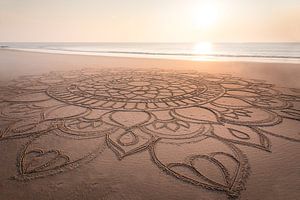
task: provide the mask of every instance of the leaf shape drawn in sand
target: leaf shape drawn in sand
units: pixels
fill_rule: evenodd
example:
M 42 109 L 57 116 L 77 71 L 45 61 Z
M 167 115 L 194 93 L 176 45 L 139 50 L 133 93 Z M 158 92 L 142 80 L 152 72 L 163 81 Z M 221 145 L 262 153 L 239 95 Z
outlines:
M 107 143 L 109 147 L 113 150 L 120 160 L 126 156 L 142 151 L 146 149 L 147 149 L 153 138 L 152 136 L 146 133 L 140 129 L 138 128 L 134 128 L 136 129 L 129 130 L 119 129 L 113 133 L 107 134 Z
M 195 143 L 191 143 L 181 147 L 173 144 L 164 144 L 162 139 L 151 146 L 150 151 L 153 160 L 162 170 L 180 180 L 194 185 L 213 190 L 225 192 L 229 198 L 235 198 L 239 196 L 241 190 L 243 190 L 246 179 L 249 173 L 249 168 L 248 161 L 244 154 L 237 148 L 229 143 L 220 141 L 214 138 L 203 136 L 202 140 Z M 171 151 L 172 155 L 167 154 Z
M 21 180 L 27 180 L 44 177 L 60 173 L 65 171 L 74 169 L 92 160 L 98 155 L 102 153 L 106 146 L 105 143 L 105 138 L 90 139 L 80 140 L 71 139 L 59 136 L 55 132 L 61 130 L 54 130 L 56 131 L 51 131 L 45 135 L 39 136 L 29 141 L 24 147 L 21 151 L 18 160 L 18 168 L 19 174 L 14 179 Z

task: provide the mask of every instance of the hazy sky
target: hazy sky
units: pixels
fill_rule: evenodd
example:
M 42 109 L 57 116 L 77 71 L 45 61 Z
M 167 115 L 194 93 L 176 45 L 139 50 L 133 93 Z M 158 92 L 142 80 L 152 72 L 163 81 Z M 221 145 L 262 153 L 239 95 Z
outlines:
M 86 42 L 201 42 L 205 41 L 218 42 L 278 42 L 283 41 L 300 42 L 300 0 L 0 0 L 0 42 L 10 41 L 71 42 L 77 41 Z

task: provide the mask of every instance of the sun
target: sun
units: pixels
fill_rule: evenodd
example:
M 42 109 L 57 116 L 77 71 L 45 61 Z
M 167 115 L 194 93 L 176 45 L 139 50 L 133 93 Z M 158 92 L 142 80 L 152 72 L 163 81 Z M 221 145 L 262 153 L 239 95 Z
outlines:
M 199 7 L 195 13 L 193 19 L 194 17 L 194 20 L 196 28 L 201 28 L 203 29 L 208 28 L 214 25 L 216 22 L 218 18 L 218 8 L 216 4 L 210 2 L 206 2 L 206 3 L 200 5 Z

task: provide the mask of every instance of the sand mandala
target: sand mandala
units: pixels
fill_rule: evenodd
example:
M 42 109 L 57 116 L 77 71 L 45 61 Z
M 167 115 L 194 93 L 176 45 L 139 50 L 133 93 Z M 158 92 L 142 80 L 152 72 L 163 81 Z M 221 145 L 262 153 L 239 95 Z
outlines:
M 112 150 L 120 161 L 128 156 L 141 152 L 148 151 L 154 164 L 168 175 L 195 186 L 226 193 L 229 198 L 238 198 L 243 189 L 244 191 L 250 168 L 248 158 L 239 147 L 245 146 L 259 150 L 271 152 L 271 137 L 275 136 L 293 142 L 300 142 L 299 131 L 292 127 L 299 125 L 300 115 L 300 91 L 296 89 L 275 89 L 274 86 L 258 80 L 246 80 L 228 75 L 211 75 L 192 72 L 153 70 L 108 70 L 84 69 L 84 70 L 64 72 L 53 72 L 39 76 L 23 76 L 1 87 L 0 139 L 1 145 L 5 145 L 4 141 L 28 138 L 16 157 L 18 174 L 13 177 L 17 181 L 27 181 L 65 172 L 84 165 L 108 149 Z M 84 151 L 77 151 L 79 145 Z

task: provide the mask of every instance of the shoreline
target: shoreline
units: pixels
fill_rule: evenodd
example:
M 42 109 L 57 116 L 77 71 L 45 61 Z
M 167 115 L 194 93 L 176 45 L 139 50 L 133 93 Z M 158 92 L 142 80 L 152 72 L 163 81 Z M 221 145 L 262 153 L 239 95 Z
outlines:
M 27 75 L 45 73 L 50 71 L 65 70 L 99 67 L 108 68 L 150 68 L 169 69 L 180 70 L 194 70 L 205 73 L 220 74 L 229 74 L 243 78 L 264 80 L 271 84 L 275 84 L 281 87 L 285 87 L 300 88 L 300 64 L 290 63 L 275 63 L 257 62 L 235 61 L 196 61 L 155 58 L 125 57 L 102 56 L 96 55 L 85 55 L 63 54 L 40 52 L 35 52 L 7 49 L 0 49 L 0 80 L 3 81 L 10 80 L 21 75 Z
M 141 58 L 171 60 L 196 61 L 200 61 L 209 62 L 209 61 L 216 62 L 239 62 L 262 63 L 273 63 L 300 64 L 300 57 L 277 56 L 263 55 L 247 55 L 215 54 L 201 54 L 201 56 L 197 54 L 171 53 L 159 53 L 139 51 L 128 52 L 126 51 L 109 51 L 111 50 L 103 51 L 88 51 L 56 49 L 30 48 L 24 48 L 12 47 L 8 46 L 1 49 L 8 50 L 25 52 L 40 53 L 56 54 L 65 55 L 75 55 L 96 56 L 113 57 L 136 58 Z
M 261 55 L 237 55 L 215 54 L 201 54 L 201 58 L 199 54 L 188 54 L 174 53 L 176 54 L 168 53 L 155 53 L 145 52 L 141 51 L 141 52 L 136 51 L 132 52 L 120 51 L 78 51 L 74 50 L 54 49 L 39 49 L 31 48 L 33 49 L 20 48 L 16 48 L 7 46 L 4 49 L 8 50 L 25 52 L 40 53 L 56 54 L 65 55 L 74 55 L 97 56 L 112 57 L 135 58 L 141 58 L 171 60 L 193 61 L 216 62 L 239 62 L 262 63 L 271 63 L 296 64 L 300 64 L 300 57 L 273 56 Z M 282 60 L 275 60 L 280 59 Z

